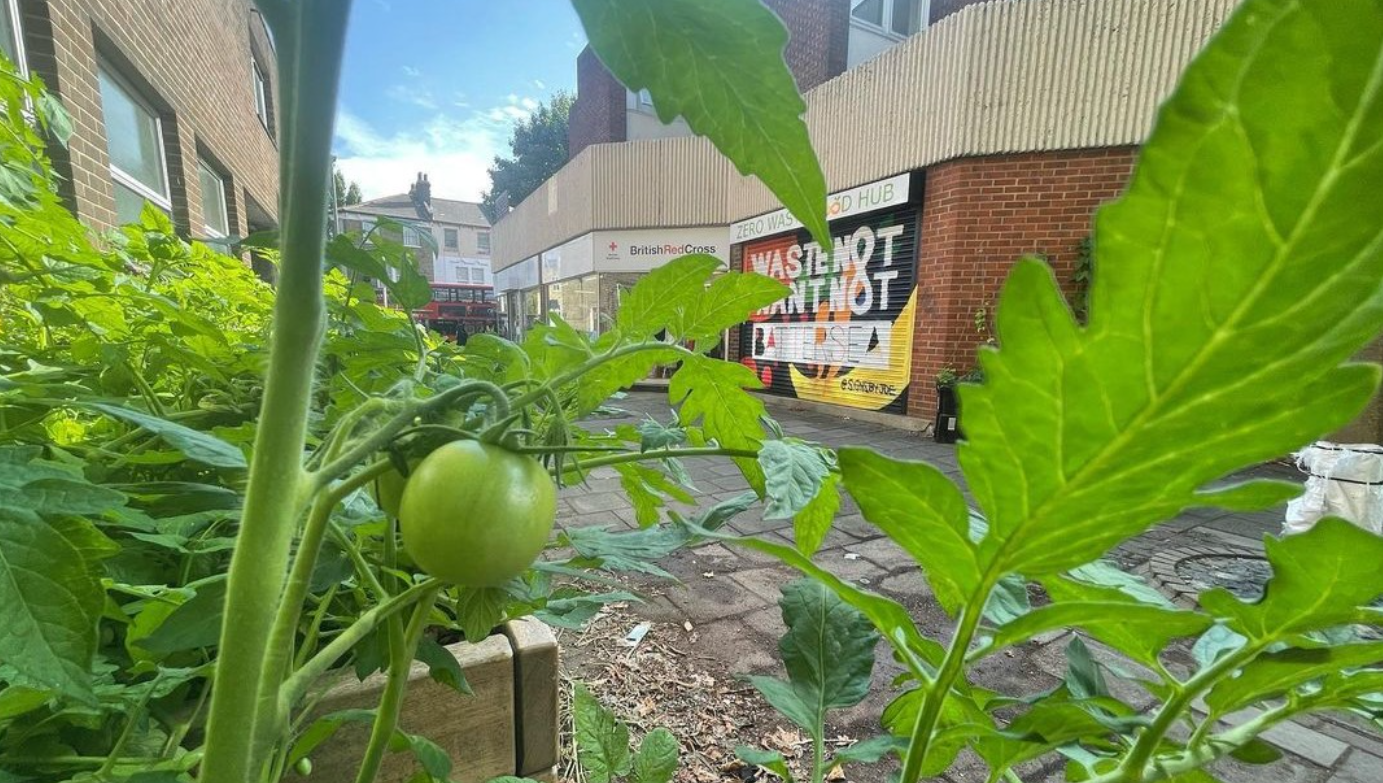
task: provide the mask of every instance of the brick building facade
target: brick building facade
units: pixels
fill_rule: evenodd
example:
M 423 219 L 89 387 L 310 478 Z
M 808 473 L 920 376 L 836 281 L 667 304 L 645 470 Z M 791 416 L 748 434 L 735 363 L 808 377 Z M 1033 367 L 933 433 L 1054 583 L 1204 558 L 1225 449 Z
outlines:
M 168 210 L 180 232 L 188 236 L 242 235 L 275 226 L 278 207 L 278 154 L 274 108 L 277 77 L 273 41 L 251 0 L 19 0 L 17 4 L 27 67 L 61 98 L 73 119 L 74 133 L 67 149 L 52 149 L 55 168 L 64 179 L 63 194 L 80 219 L 97 230 L 109 228 L 139 210 L 141 198 Z

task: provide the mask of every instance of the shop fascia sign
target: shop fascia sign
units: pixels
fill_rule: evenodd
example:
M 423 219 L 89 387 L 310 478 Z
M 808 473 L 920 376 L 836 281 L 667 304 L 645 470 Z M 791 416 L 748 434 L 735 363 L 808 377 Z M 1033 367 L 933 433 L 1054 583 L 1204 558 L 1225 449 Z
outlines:
M 906 173 L 831 194 L 827 200 L 827 220 L 832 221 L 890 208 L 907 203 L 909 199 L 910 174 Z M 800 229 L 804 225 L 785 209 L 731 224 L 731 242 L 740 243 Z

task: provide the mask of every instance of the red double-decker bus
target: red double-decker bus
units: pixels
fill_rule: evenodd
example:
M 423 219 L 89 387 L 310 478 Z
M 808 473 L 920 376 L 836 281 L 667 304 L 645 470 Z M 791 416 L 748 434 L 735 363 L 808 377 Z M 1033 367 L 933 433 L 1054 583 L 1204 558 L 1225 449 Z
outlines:
M 493 287 L 488 285 L 441 283 L 432 283 L 432 301 L 424 308 L 413 311 L 414 318 L 429 328 L 458 343 L 464 343 L 471 334 L 496 331 L 498 324 L 498 310 Z

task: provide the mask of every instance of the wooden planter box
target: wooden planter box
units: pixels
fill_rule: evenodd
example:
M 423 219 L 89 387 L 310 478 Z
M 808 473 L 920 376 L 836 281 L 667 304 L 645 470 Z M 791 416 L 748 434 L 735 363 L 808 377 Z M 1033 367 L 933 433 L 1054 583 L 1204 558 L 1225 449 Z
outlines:
M 425 665 L 415 661 L 400 720 L 401 730 L 429 738 L 447 752 L 455 765 L 450 779 L 458 783 L 481 783 L 497 776 L 508 775 L 554 781 L 558 755 L 558 652 L 555 638 L 547 626 L 530 618 L 508 623 L 495 634 L 476 645 L 464 642 L 448 647 L 458 661 L 475 695 L 465 696 L 430 679 Z M 314 770 L 310 779 L 332 783 L 354 780 L 369 734 L 369 726 L 354 723 L 345 725 L 312 755 Z M 317 708 L 320 715 L 347 709 L 370 709 L 377 705 L 386 677 L 379 672 L 361 683 L 347 674 Z M 386 754 L 376 783 L 406 783 L 420 768 L 410 752 Z

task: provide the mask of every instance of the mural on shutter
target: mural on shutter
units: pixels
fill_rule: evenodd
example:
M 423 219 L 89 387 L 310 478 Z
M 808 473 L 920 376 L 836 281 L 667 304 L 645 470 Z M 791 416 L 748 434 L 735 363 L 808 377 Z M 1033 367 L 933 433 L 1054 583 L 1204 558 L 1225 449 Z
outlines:
M 833 249 L 825 252 L 804 230 L 743 245 L 743 269 L 774 277 L 793 289 L 785 299 L 756 313 L 739 331 L 741 361 L 755 371 L 770 393 L 863 409 L 904 413 L 911 370 L 913 325 L 916 302 L 917 210 L 913 206 L 832 222 Z

